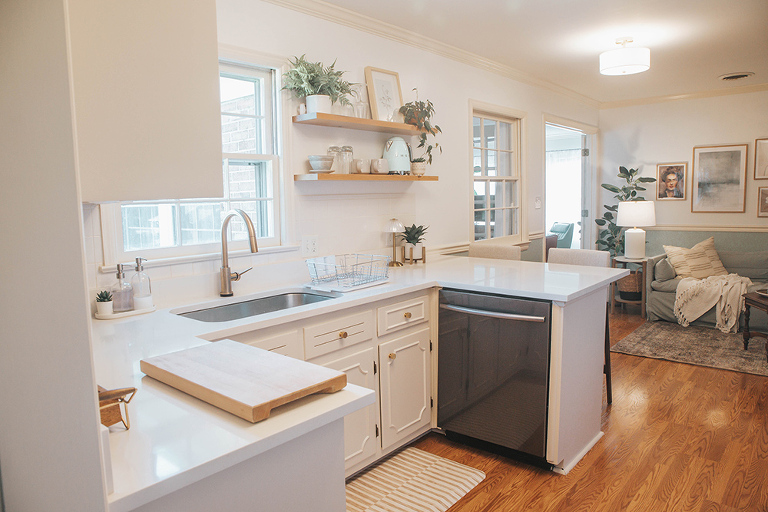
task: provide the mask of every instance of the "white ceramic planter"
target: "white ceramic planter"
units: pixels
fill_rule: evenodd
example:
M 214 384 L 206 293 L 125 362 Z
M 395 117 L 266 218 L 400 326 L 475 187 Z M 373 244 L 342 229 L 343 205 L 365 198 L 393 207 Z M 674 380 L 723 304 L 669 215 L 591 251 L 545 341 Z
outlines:
M 403 261 L 420 261 L 424 259 L 424 248 L 423 243 L 413 244 L 408 243 L 404 243 L 403 247 L 404 251 L 403 256 Z M 410 259 L 412 254 L 412 260 Z
M 108 302 L 96 302 L 96 307 L 98 315 L 109 315 L 113 314 L 113 300 Z
M 326 95 L 310 95 L 305 98 L 306 103 L 307 113 L 332 113 L 332 107 L 331 98 Z
M 416 176 L 422 176 L 425 174 L 426 170 L 426 162 L 411 162 L 411 174 L 412 174 Z

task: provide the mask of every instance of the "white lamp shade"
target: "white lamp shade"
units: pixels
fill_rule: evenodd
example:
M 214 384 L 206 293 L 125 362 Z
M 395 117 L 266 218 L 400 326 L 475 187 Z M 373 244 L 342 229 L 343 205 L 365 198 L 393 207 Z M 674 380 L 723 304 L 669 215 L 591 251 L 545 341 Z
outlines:
M 633 74 L 647 71 L 650 67 L 650 49 L 646 48 L 632 47 L 623 47 L 617 49 L 604 52 L 600 54 L 599 61 L 600 73 L 604 75 L 620 75 Z
M 385 228 L 385 232 L 390 233 L 398 233 L 404 231 L 404 225 L 397 219 L 393 218 L 388 222 Z
M 647 226 L 655 226 L 655 211 L 654 202 L 650 201 L 627 201 L 625 202 L 620 202 L 618 206 L 617 225 L 622 226 L 640 227 Z

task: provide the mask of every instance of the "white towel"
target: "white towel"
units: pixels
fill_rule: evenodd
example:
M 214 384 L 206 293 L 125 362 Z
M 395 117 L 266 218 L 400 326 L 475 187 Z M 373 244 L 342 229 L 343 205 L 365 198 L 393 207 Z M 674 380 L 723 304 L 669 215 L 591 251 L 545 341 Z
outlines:
M 713 307 L 716 307 L 716 327 L 723 332 L 737 332 L 739 325 L 738 321 L 740 313 L 744 310 L 744 301 L 743 296 L 752 283 L 750 279 L 733 274 L 725 276 L 711 276 L 701 280 L 693 278 L 683 278 L 677 288 L 674 312 L 679 324 L 686 327 L 693 321 L 697 319 Z

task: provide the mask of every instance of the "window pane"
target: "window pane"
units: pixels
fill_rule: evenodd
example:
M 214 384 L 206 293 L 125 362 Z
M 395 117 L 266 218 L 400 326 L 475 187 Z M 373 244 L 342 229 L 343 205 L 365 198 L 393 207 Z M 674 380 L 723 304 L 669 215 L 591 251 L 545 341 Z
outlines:
M 512 154 L 504 151 L 498 151 L 498 167 L 497 171 L 499 176 L 512 176 Z
M 498 143 L 499 149 L 506 150 L 512 149 L 511 145 L 512 137 L 512 124 L 504 122 L 499 122 L 499 138 Z
M 129 204 L 121 206 L 123 239 L 124 252 L 148 249 L 171 247 L 176 246 L 176 210 L 175 205 L 166 204 L 146 205 Z
M 486 181 L 474 182 L 474 209 L 480 209 L 487 208 L 487 200 Z
M 486 154 L 486 176 L 497 176 L 497 151 L 493 150 L 483 150 Z
M 259 81 L 236 79 L 238 78 L 220 76 L 220 86 L 221 104 L 222 112 L 253 115 L 257 114 L 257 103 L 256 99 L 259 87 Z
M 473 146 L 478 148 L 481 144 L 481 119 L 477 117 L 473 117 Z
M 478 149 L 473 149 L 473 167 L 474 171 L 473 172 L 476 177 L 482 175 L 482 150 Z
M 503 184 L 505 195 L 504 194 L 505 200 L 503 206 L 517 206 L 518 202 L 517 191 L 517 183 L 508 181 Z
M 484 119 L 483 122 L 484 134 L 483 132 L 484 142 L 483 146 L 490 149 L 496 149 L 496 121 Z
M 222 151 L 225 153 L 255 153 L 262 154 L 264 145 L 263 136 L 263 126 L 264 120 L 260 118 L 245 117 L 228 115 L 222 115 Z
M 514 235 L 518 233 L 517 218 L 517 209 L 505 209 L 503 211 L 505 231 L 504 229 L 504 235 Z
M 497 219 L 498 211 L 496 210 L 490 210 L 489 215 L 490 220 L 489 225 L 489 238 L 493 238 L 499 236 L 500 236 L 498 229 L 497 223 Z
M 488 211 L 483 210 L 479 211 L 474 211 L 474 224 L 475 240 L 480 240 L 486 238 L 486 232 L 485 228 L 487 212 Z
M 221 202 L 213 202 L 211 203 L 187 203 L 180 205 L 181 213 L 181 245 L 189 245 L 215 243 L 220 242 L 221 222 L 225 205 Z

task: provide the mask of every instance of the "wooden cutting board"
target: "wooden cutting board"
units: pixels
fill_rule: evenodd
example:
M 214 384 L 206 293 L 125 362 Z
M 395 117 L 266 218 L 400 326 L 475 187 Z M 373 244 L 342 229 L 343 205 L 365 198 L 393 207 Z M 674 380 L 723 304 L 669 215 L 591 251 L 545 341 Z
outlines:
M 271 409 L 314 393 L 330 393 L 338 391 L 346 386 L 346 374 L 341 372 L 309 363 L 226 339 L 220 341 L 140 361 L 140 368 L 147 375 L 197 398 L 254 423 L 269 418 Z

